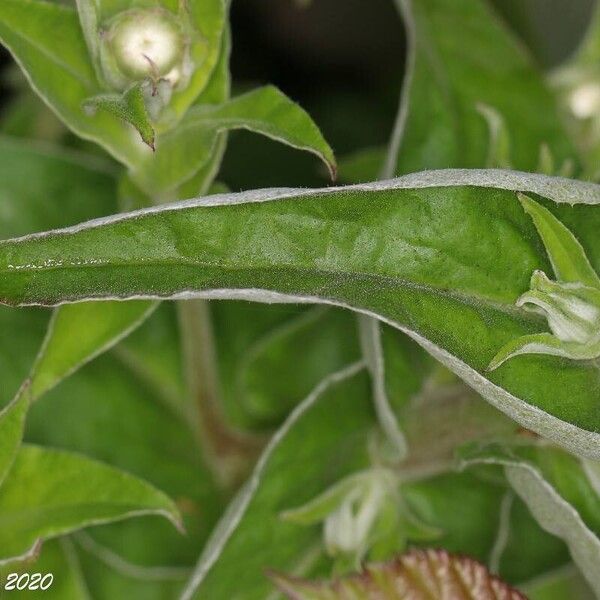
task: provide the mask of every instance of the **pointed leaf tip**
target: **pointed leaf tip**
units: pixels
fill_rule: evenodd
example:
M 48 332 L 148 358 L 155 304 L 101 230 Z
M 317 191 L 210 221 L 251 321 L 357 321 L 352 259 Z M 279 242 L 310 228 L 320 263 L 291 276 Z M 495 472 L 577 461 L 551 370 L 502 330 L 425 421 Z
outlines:
M 92 115 L 98 110 L 103 110 L 128 123 L 134 127 L 138 132 L 143 142 L 155 152 L 155 133 L 145 102 L 144 94 L 143 90 L 144 82 L 139 82 L 127 89 L 122 95 L 114 94 L 103 94 L 91 97 L 85 100 L 83 104 L 83 108 L 86 113 Z
M 600 278 L 590 263 L 585 251 L 581 244 L 572 232 L 546 208 L 528 196 L 519 192 L 517 196 L 525 212 L 531 217 L 543 243 L 558 280 L 567 283 L 580 283 L 595 287 L 600 287 Z

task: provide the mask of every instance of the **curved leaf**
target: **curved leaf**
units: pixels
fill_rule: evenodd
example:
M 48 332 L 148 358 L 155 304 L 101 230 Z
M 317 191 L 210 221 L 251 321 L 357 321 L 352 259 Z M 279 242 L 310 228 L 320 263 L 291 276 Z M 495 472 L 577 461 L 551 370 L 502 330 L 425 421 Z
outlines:
M 334 179 L 336 164 L 333 152 L 308 114 L 273 86 L 265 86 L 218 105 L 196 106 L 189 110 L 177 127 L 159 137 L 155 154 L 147 152 L 145 157 L 133 171 L 133 177 L 139 185 L 151 195 L 160 189 L 164 194 L 193 177 L 200 166 L 208 162 L 215 151 L 219 133 L 237 129 L 246 129 L 266 136 L 297 149 L 313 153 L 325 163 Z
M 143 83 L 138 83 L 133 85 L 121 94 L 100 94 L 87 99 L 84 103 L 83 107 L 89 115 L 93 115 L 97 110 L 103 110 L 121 119 L 135 127 L 140 135 L 143 142 L 153 150 L 155 149 L 155 132 L 148 113 L 145 102 Z
M 463 465 L 483 463 L 503 465 L 509 482 L 525 503 L 542 528 L 564 540 L 569 548 L 574 561 L 595 592 L 600 594 L 600 578 L 596 567 L 600 560 L 600 499 L 577 459 L 556 448 L 521 444 L 475 444 L 460 449 L 459 456 Z
M 412 175 L 394 181 L 339 189 L 266 191 L 220 196 L 118 216 L 57 232 L 38 234 L 0 243 L 0 299 L 11 304 L 53 304 L 96 298 L 243 298 L 269 302 L 286 301 L 336 304 L 376 316 L 403 330 L 501 410 L 523 425 L 585 456 L 600 457 L 597 432 L 600 425 L 595 393 L 598 370 L 593 364 L 566 362 L 554 357 L 519 356 L 492 374 L 485 373 L 486 365 L 505 342 L 541 329 L 540 321 L 512 305 L 527 288 L 533 270 L 548 268 L 547 259 L 528 216 L 524 214 L 515 195 L 502 190 L 511 187 L 545 195 L 559 202 L 597 203 L 600 188 L 591 184 L 506 171 L 453 171 Z M 600 249 L 597 245 L 598 212 L 592 207 L 579 206 L 565 211 L 594 264 L 600 264 Z
M 32 407 L 29 413 L 25 438 L 27 442 L 76 452 L 119 468 L 148 482 L 170 496 L 180 507 L 187 535 L 182 536 L 164 520 L 147 517 L 94 528 L 87 535 L 131 563 L 150 568 L 159 565 L 190 566 L 196 558 L 223 505 L 223 498 L 202 458 L 194 428 L 195 423 L 186 412 L 185 398 L 175 316 L 169 305 L 163 304 L 139 329 L 111 351 L 99 357 L 65 380 Z
M 60 535 L 87 526 L 148 514 L 162 515 L 178 526 L 180 522 L 179 513 L 175 506 L 164 494 L 145 482 L 114 468 L 76 454 L 34 446 L 24 445 L 19 452 L 11 469 L 0 490 L 0 562 L 26 558 L 34 553 L 42 540 Z

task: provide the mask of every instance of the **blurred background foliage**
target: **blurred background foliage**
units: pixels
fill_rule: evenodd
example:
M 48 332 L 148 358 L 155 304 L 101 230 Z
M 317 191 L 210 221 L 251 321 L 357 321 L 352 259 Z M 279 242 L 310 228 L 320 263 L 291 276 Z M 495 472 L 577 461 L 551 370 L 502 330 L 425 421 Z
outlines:
M 388 139 L 396 113 L 403 72 L 405 45 L 402 25 L 392 0 L 243 0 L 232 3 L 233 50 L 232 71 L 236 93 L 260 84 L 274 83 L 309 111 L 340 158 L 362 148 L 384 145 Z M 544 67 L 551 68 L 572 53 L 590 19 L 595 0 L 492 0 L 498 10 L 529 47 L 535 59 Z M 327 184 L 326 173 L 318 168 L 311 156 L 298 154 L 267 139 L 243 132 L 236 132 L 232 136 L 220 178 L 233 190 L 275 186 L 313 186 Z M 76 146 L 84 144 L 69 135 L 62 125 L 46 110 L 40 111 L 40 101 L 31 93 L 19 94 L 28 88 L 3 48 L 0 54 L 0 131 L 6 133 L 23 132 L 22 122 L 28 123 L 30 137 L 60 141 Z M 87 150 L 98 153 L 96 147 L 90 145 Z
M 232 7 L 233 48 L 232 71 L 236 94 L 261 84 L 273 83 L 309 111 L 340 158 L 368 147 L 382 147 L 387 143 L 396 115 L 405 59 L 405 41 L 401 22 L 393 0 L 234 0 Z M 135 370 L 137 357 L 161 356 L 162 363 L 176 363 L 178 355 L 170 333 L 176 330 L 173 308 L 163 305 L 153 320 L 153 328 L 142 328 L 115 351 L 88 366 L 85 378 L 71 378 L 50 400 L 35 406 L 28 433 L 36 442 L 77 448 L 105 461 L 114 462 L 153 481 L 176 497 L 187 519 L 199 533 L 197 540 L 172 542 L 169 554 L 161 543 L 167 524 L 148 530 L 134 522 L 95 530 L 93 537 L 79 537 L 76 542 L 85 549 L 96 543 L 119 546 L 124 558 L 136 563 L 167 563 L 174 559 L 191 565 L 199 553 L 198 541 L 206 536 L 226 498 L 207 501 L 215 492 L 211 477 L 193 478 L 205 468 L 189 450 L 194 444 L 190 434 L 182 435 L 168 410 L 157 401 L 151 405 L 145 402 L 153 387 Z M 571 54 L 589 22 L 595 0 L 493 0 L 496 7 L 544 68 L 550 69 Z M 327 173 L 310 157 L 248 132 L 233 133 L 219 179 L 234 191 L 273 186 L 327 186 Z M 34 95 L 4 49 L 0 51 L 0 132 L 64 144 L 96 155 L 103 151 L 74 137 Z M 33 318 L 26 317 L 10 336 L 15 342 L 14 362 L 8 370 L 13 378 L 3 385 L 12 394 L 28 370 L 44 331 L 45 319 L 37 312 Z M 291 407 L 283 405 L 275 416 L 267 405 L 262 419 L 262 398 L 248 397 L 249 407 L 234 402 L 235 390 L 225 389 L 226 414 L 234 424 L 268 432 Z M 329 356 L 332 363 L 344 364 L 354 359 L 356 340 L 348 340 L 347 355 L 336 357 L 326 343 L 335 336 L 321 326 L 322 308 L 311 311 L 303 334 L 314 340 L 319 330 L 322 341 L 317 356 Z M 259 306 L 240 304 L 239 318 L 264 330 L 301 312 L 297 307 L 276 306 L 267 315 Z M 228 336 L 227 326 L 236 329 L 231 313 L 220 313 L 218 304 L 213 313 L 224 343 L 245 352 L 244 340 Z M 109 577 L 99 565 L 84 565 L 87 574 L 111 596 L 111 585 L 123 584 L 116 575 Z M 567 557 L 562 543 L 551 544 L 545 536 L 543 560 L 560 565 Z M 124 420 L 107 445 L 96 432 L 110 429 L 119 408 L 138 417 Z M 440 504 L 449 504 L 450 490 L 455 489 L 455 507 L 463 502 L 454 482 L 438 481 Z M 493 488 L 480 510 L 483 519 L 496 513 L 501 496 Z M 59 436 L 43 427 L 57 410 L 70 418 L 63 421 Z M 320 377 L 319 369 L 331 364 L 293 363 L 294 370 Z M 157 472 L 155 466 L 168 446 L 169 463 L 180 467 Z M 534 541 L 539 532 L 516 527 L 515 548 L 523 545 L 517 534 Z M 412 500 L 417 504 L 430 493 L 423 484 L 412 487 Z M 350 316 L 341 314 L 327 322 L 331 328 L 350 329 L 342 322 Z M 505 569 L 517 581 L 529 575 L 518 571 L 520 561 L 515 561 L 515 572 Z M 124 544 L 132 531 L 142 535 L 142 543 Z M 526 522 L 524 505 L 518 505 L 516 519 Z M 224 382 L 230 381 L 227 361 L 222 365 Z M 109 387 L 103 374 L 106 367 L 113 370 Z M 180 488 L 180 481 L 196 481 L 192 489 Z M 252 412 L 255 421 L 245 423 L 245 412 Z M 148 432 L 157 431 L 157 438 L 148 444 Z M 32 335 L 19 335 L 25 326 L 32 328 Z M 302 397 L 307 391 L 299 388 L 294 398 Z M 167 391 L 178 383 L 165 380 Z M 131 448 L 123 449 L 123 440 L 130 440 Z M 471 481 L 465 481 L 466 490 L 474 487 Z M 284 356 L 288 348 L 275 348 Z M 292 381 L 293 373 L 286 374 L 286 382 Z M 127 461 L 117 459 L 116 452 Z

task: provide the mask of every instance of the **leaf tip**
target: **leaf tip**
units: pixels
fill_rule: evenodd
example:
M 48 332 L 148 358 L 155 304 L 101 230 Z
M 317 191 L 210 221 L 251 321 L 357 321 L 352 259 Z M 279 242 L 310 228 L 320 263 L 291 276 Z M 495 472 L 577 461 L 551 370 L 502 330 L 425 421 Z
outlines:
M 522 206 L 524 210 L 527 214 L 531 214 L 535 207 L 540 206 L 532 198 L 521 192 L 517 192 L 518 199 Z
M 333 158 L 327 160 L 327 166 L 330 178 L 333 183 L 337 182 L 338 174 L 338 169 L 337 162 Z
M 503 349 L 496 354 L 487 366 L 484 371 L 486 373 L 490 373 L 496 370 L 510 358 L 512 354 L 507 354 Z

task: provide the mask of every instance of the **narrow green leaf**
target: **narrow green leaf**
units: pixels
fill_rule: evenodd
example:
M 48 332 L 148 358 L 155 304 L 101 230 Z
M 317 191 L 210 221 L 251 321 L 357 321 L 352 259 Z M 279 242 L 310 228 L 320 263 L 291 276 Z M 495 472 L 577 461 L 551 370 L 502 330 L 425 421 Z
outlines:
M 587 478 L 580 462 L 574 457 L 559 449 L 541 445 L 488 443 L 484 444 L 474 444 L 466 445 L 459 453 L 460 461 L 466 466 L 479 463 L 503 465 L 509 482 L 525 503 L 542 528 L 564 540 L 569 548 L 574 561 L 597 595 L 600 591 L 600 578 L 596 566 L 600 560 L 600 498 Z
M 98 110 L 103 110 L 132 125 L 139 133 L 143 142 L 149 146 L 154 152 L 155 148 L 155 133 L 146 107 L 144 90 L 147 85 L 143 82 L 134 84 L 122 94 L 102 94 L 94 96 L 85 100 L 83 107 L 91 116 Z
M 273 86 L 267 86 L 247 93 L 219 106 L 202 108 L 197 108 L 188 114 L 182 123 L 182 127 L 204 126 L 218 130 L 246 129 L 266 136 L 295 148 L 313 153 L 323 161 L 328 169 L 332 179 L 335 179 L 337 166 L 333 152 L 316 125 L 304 110 Z
M 30 556 L 44 539 L 52 538 L 88 526 L 144 515 L 156 514 L 167 518 L 179 527 L 180 517 L 177 508 L 164 494 L 145 482 L 114 468 L 76 454 L 34 446 L 24 445 L 19 452 L 11 469 L 0 490 L 0 563 Z
M 355 489 L 369 480 L 368 472 L 351 475 L 338 482 L 321 494 L 303 505 L 296 508 L 288 509 L 281 513 L 281 518 L 290 522 L 302 525 L 308 525 L 321 522 L 342 503 L 343 499 L 347 496 Z
M 594 365 L 574 362 L 557 369 L 551 357 L 518 357 L 491 375 L 484 373 L 491 358 L 510 340 L 539 331 L 539 323 L 513 306 L 535 270 L 548 268 L 547 257 L 514 195 L 501 188 L 528 189 L 559 201 L 593 203 L 600 189 L 590 184 L 575 181 L 564 187 L 564 180 L 507 172 L 460 171 L 411 175 L 391 182 L 336 189 L 271 191 L 219 196 L 111 218 L 74 228 L 0 243 L 0 299 L 10 304 L 53 304 L 99 298 L 241 298 L 272 302 L 291 299 L 319 303 L 331 303 L 376 315 L 409 335 L 496 406 L 523 425 L 587 457 L 599 456 L 597 398 L 593 395 L 597 374 Z M 572 208 L 572 229 L 593 230 L 599 215 L 594 206 Z M 592 256 L 600 257 L 594 237 L 588 237 Z
M 549 333 L 542 333 L 523 336 L 509 342 L 504 347 L 503 346 L 487 367 L 487 371 L 492 371 L 498 368 L 508 360 L 518 355 L 533 354 L 539 354 L 555 356 L 573 360 L 591 360 L 600 356 L 600 342 L 589 345 L 585 345 L 575 342 L 566 342 L 561 340 Z
M 546 208 L 524 194 L 518 193 L 519 199 L 525 211 L 530 215 L 543 242 L 558 280 L 567 283 L 579 283 L 594 287 L 600 287 L 600 278 L 590 263 L 585 251 L 573 233 Z

